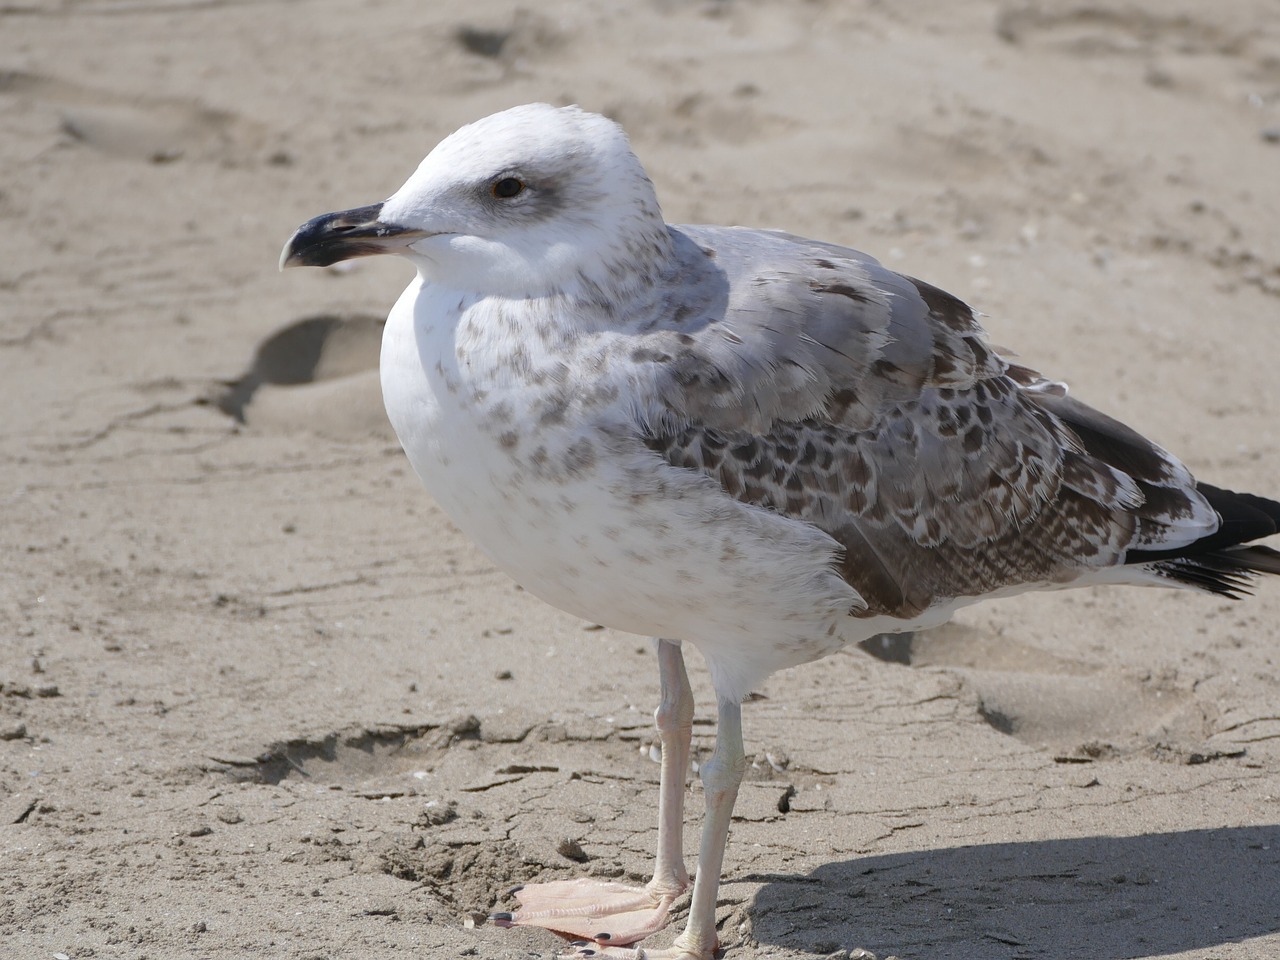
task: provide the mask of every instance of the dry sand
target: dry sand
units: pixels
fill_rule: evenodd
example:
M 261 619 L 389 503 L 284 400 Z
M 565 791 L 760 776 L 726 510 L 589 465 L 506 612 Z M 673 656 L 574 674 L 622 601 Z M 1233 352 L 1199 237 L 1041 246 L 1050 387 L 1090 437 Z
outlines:
M 500 931 L 479 922 L 514 882 L 589 872 L 643 879 L 653 850 L 657 767 L 647 759 L 656 664 L 646 641 L 578 622 L 540 604 L 490 568 L 420 490 L 382 419 L 374 369 L 379 320 L 409 276 L 405 263 L 362 261 L 345 270 L 275 272 L 279 245 L 304 218 L 389 195 L 434 142 L 465 121 L 528 100 L 576 101 L 622 120 L 658 186 L 669 220 L 770 225 L 859 247 L 976 303 L 997 342 L 1183 455 L 1198 475 L 1224 486 L 1280 495 L 1280 386 L 1280 12 L 1273 0 L 1085 2 L 782 2 L 497 3 L 16 0 L 0 4 L 0 352 L 6 406 L 0 452 L 0 958 L 527 957 L 553 951 L 550 934 Z M 745 715 L 752 767 L 738 807 L 722 894 L 722 939 L 735 956 L 813 957 L 865 948 L 882 957 L 1259 960 L 1280 956 L 1280 584 L 1243 603 L 1139 589 L 1043 595 L 972 609 L 955 625 L 867 656 L 857 651 L 772 678 Z M 711 744 L 709 685 L 696 663 L 699 753 Z

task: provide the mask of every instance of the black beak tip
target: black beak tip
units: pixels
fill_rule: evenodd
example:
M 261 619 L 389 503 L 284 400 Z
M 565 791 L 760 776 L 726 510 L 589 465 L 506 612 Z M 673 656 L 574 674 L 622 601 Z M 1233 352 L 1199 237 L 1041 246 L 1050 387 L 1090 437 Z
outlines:
M 377 219 L 382 203 L 356 209 L 324 214 L 310 219 L 298 228 L 283 247 L 279 261 L 279 269 L 297 266 L 325 267 L 341 261 L 385 252 L 385 244 L 378 242 L 378 238 L 386 235 L 387 231 Z
M 326 267 L 357 255 L 353 244 L 330 241 L 310 241 L 299 231 L 293 235 L 283 248 L 279 262 L 280 271 L 291 267 Z
M 281 252 L 278 263 L 280 272 L 290 267 L 319 265 L 312 262 L 308 256 L 308 251 L 304 243 L 300 242 L 302 232 L 301 228 L 288 239 Z

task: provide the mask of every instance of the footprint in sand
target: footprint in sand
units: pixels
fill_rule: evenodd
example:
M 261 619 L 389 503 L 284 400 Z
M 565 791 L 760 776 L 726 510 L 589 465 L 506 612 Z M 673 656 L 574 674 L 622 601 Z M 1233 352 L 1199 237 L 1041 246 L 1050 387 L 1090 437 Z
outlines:
M 1060 763 L 1082 762 L 1135 753 L 1146 753 L 1183 762 L 1202 762 L 1219 754 L 1203 745 L 1214 730 L 1205 706 L 1191 693 L 1151 677 L 1138 678 L 1096 668 L 1005 637 L 990 635 L 962 624 L 950 624 L 930 631 L 907 635 L 873 637 L 860 646 L 880 660 L 917 667 L 944 667 L 957 673 L 976 696 L 978 715 L 995 730 L 1052 754 Z
M 0 71 L 0 95 L 32 98 L 55 111 L 62 131 L 74 140 L 109 155 L 158 163 L 187 159 L 219 162 L 242 161 L 258 155 L 269 138 L 265 128 L 233 113 L 174 98 L 131 97 L 81 86 L 58 78 L 17 71 Z
M 327 314 L 305 318 L 284 327 L 260 343 L 247 372 L 226 386 L 211 402 L 229 416 L 256 429 L 279 432 L 310 432 L 336 439 L 353 440 L 370 437 L 394 439 L 383 408 L 377 367 L 384 318 L 365 314 L 337 315 Z
M 1107 9 L 1088 3 L 1058 5 L 1052 8 L 1018 1 L 1002 5 L 996 16 L 995 29 L 1001 39 L 1011 44 L 1036 43 L 1057 47 L 1080 57 L 1149 55 L 1160 53 L 1238 55 L 1248 42 L 1248 36 L 1223 30 L 1212 18 L 1196 19 L 1180 11 L 1158 13 L 1126 8 Z

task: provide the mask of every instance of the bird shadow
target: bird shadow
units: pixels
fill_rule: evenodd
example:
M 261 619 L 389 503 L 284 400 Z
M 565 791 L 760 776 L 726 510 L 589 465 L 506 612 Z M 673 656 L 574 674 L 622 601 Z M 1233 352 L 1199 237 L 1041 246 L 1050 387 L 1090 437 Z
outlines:
M 748 911 L 754 941 L 817 954 L 858 947 L 908 960 L 1080 960 L 1128 960 L 1216 947 L 1280 933 L 1280 824 L 1113 837 L 1096 836 L 1061 840 L 988 844 L 869 857 L 823 865 L 807 875 L 756 874 L 742 880 L 763 884 Z

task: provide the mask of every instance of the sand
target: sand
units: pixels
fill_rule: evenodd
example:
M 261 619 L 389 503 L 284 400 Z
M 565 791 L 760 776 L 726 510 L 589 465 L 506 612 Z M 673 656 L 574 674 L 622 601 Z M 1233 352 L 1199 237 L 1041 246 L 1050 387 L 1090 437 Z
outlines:
M 545 931 L 498 931 L 482 921 L 515 882 L 588 873 L 644 880 L 654 843 L 657 767 L 648 759 L 657 665 L 647 641 L 582 623 L 542 605 L 492 569 L 421 491 L 384 422 L 374 370 L 379 322 L 410 274 L 397 260 L 276 273 L 279 246 L 303 219 L 388 196 L 436 141 L 462 123 L 521 101 L 579 102 L 625 123 L 673 221 L 769 225 L 858 247 L 974 302 L 997 342 L 1182 455 L 1198 475 L 1222 486 L 1280 495 L 1280 385 L 1280 14 L 1272 1 L 924 2 L 497 3 L 18 0 L 0 5 L 0 357 L 5 403 L 0 455 L 0 957 L 339 958 L 546 956 L 557 942 Z M 719 917 L 730 957 L 1031 958 L 1262 960 L 1280 953 L 1280 583 L 1241 603 L 1157 590 L 1065 591 L 972 608 L 946 629 L 774 676 L 744 712 L 751 766 L 732 831 Z M 710 687 L 695 654 L 698 756 L 712 744 Z

